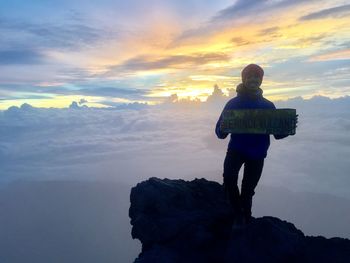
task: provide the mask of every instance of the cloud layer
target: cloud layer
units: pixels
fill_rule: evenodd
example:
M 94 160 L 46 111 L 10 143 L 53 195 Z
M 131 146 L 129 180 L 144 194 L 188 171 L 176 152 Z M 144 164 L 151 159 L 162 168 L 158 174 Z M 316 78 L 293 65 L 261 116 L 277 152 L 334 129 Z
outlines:
M 222 183 L 222 170 L 228 139 L 220 140 L 215 136 L 214 127 L 223 107 L 229 98 L 217 87 L 207 102 L 182 100 L 174 95 L 164 104 L 155 106 L 126 105 L 122 108 L 103 109 L 85 107 L 86 100 L 72 103 L 70 108 L 59 109 L 35 108 L 27 104 L 0 112 L 0 209 L 5 212 L 0 216 L 0 261 L 22 262 L 29 258 L 37 261 L 94 262 L 99 260 L 128 262 L 135 258 L 140 249 L 140 243 L 130 237 L 130 226 L 127 215 L 129 204 L 130 187 L 152 176 L 191 180 L 202 177 Z M 350 142 L 349 134 L 350 124 L 350 96 L 334 99 L 317 96 L 309 100 L 298 97 L 283 101 L 274 101 L 277 108 L 296 108 L 299 115 L 299 123 L 296 135 L 277 141 L 271 135 L 271 144 L 260 181 L 256 189 L 253 208 L 253 216 L 273 215 L 292 222 L 307 235 L 316 235 L 349 237 L 347 226 L 350 216 L 348 212 L 350 179 L 348 175 L 349 170 Z M 242 182 L 243 166 L 238 180 Z M 72 253 L 63 253 L 72 249 Z
M 220 140 L 215 137 L 214 128 L 218 117 L 227 98 L 219 93 L 206 103 L 181 101 L 170 102 L 157 106 L 142 106 L 130 105 L 130 108 L 118 109 L 79 108 L 78 104 L 69 109 L 54 109 L 34 108 L 29 105 L 24 105 L 20 108 L 14 107 L 0 114 L 0 163 L 2 167 L 0 177 L 3 182 L 19 179 L 78 179 L 88 180 L 92 179 L 111 180 L 134 183 L 151 176 L 175 178 L 192 178 L 211 171 L 210 180 L 222 181 L 222 167 L 228 140 Z M 349 156 L 350 100 L 348 96 L 336 99 L 318 96 L 306 101 L 300 97 L 285 101 L 274 102 L 277 107 L 296 108 L 299 115 L 299 126 L 296 134 L 280 141 L 272 140 L 262 179 L 267 185 L 284 186 L 294 190 L 321 192 L 326 192 L 342 196 L 349 196 L 348 188 L 350 184 L 348 176 L 349 166 L 347 156 Z

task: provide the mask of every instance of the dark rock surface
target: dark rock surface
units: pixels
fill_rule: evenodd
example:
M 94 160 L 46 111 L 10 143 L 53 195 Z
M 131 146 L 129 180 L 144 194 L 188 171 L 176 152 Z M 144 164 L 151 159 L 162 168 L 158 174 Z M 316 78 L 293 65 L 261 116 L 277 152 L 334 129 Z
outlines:
M 275 217 L 267 216 L 256 218 L 248 225 L 232 230 L 231 225 L 232 212 L 224 194 L 222 185 L 202 178 L 191 181 L 163 179 L 153 177 L 132 187 L 130 197 L 131 205 L 129 209 L 129 215 L 132 227 L 132 237 L 140 240 L 142 244 L 142 251 L 135 261 L 137 263 L 145 263 L 206 262 L 210 263 L 231 262 L 270 262 L 350 262 L 350 240 L 341 238 L 330 238 L 306 236 L 291 223 Z

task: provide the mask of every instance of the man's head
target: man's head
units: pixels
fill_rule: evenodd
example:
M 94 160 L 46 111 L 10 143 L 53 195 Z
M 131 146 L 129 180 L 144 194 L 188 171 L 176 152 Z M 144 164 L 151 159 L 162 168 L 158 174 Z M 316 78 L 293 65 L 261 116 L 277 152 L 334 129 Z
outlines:
M 242 81 L 245 87 L 250 90 L 255 90 L 259 88 L 262 82 L 264 73 L 263 69 L 259 66 L 255 64 L 249 64 L 243 69 L 241 73 Z

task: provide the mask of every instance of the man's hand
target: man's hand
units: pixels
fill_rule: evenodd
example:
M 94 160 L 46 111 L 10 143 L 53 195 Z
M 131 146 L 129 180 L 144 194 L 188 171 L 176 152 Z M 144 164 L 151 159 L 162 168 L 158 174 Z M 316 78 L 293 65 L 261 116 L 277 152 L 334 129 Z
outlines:
M 298 118 L 298 114 L 296 114 L 295 119 L 295 126 L 297 129 Z M 294 135 L 294 134 L 293 133 L 293 135 Z
M 218 138 L 221 139 L 225 139 L 228 135 L 228 133 L 227 133 L 223 131 L 222 132 L 221 126 L 222 128 L 222 121 L 221 117 L 220 117 L 216 125 L 216 127 L 215 132 Z
M 275 139 L 277 140 L 282 139 L 289 136 L 289 135 L 274 134 Z M 295 127 L 297 127 L 298 119 L 298 114 L 296 114 L 295 119 Z M 295 134 L 291 134 L 292 136 Z
M 282 139 L 289 136 L 290 135 L 288 135 L 274 134 L 275 139 L 277 140 Z

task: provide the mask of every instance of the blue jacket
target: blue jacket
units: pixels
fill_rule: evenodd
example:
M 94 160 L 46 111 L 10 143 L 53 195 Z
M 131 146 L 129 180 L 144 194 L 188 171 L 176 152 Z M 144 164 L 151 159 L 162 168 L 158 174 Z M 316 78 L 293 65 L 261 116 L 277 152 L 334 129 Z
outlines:
M 260 87 L 255 94 L 247 93 L 245 88 L 244 88 L 243 84 L 238 85 L 236 90 L 237 96 L 229 100 L 226 104 L 223 110 L 216 125 L 215 132 L 219 139 L 225 139 L 228 135 L 228 133 L 222 132 L 220 129 L 220 125 L 222 118 L 224 110 L 237 109 L 277 109 L 273 103 L 262 96 L 263 91 Z M 270 145 L 270 134 L 231 134 L 230 141 L 228 145 L 228 149 L 237 150 L 245 155 L 250 158 L 257 159 L 266 158 L 268 149 Z M 287 136 L 280 136 L 276 135 L 275 138 L 280 139 Z

